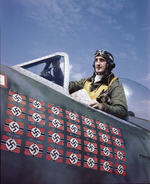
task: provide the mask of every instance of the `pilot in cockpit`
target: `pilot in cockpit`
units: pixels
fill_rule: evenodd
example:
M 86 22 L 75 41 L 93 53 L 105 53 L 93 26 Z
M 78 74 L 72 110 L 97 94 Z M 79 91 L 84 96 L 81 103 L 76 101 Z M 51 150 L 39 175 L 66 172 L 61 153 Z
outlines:
M 44 70 L 41 72 L 41 76 L 46 79 L 52 81 L 57 84 L 61 86 L 63 86 L 63 84 L 64 76 L 62 71 L 60 67 L 60 59 L 52 61 L 52 67 L 49 68 Z

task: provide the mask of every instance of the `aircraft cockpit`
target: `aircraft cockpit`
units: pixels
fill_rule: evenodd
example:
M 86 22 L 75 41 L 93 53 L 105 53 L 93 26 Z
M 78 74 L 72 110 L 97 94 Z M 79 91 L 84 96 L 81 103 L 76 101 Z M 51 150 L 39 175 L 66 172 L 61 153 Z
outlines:
M 43 57 L 27 62 L 17 65 L 13 66 L 12 68 L 29 77 L 61 93 L 70 97 L 68 90 L 69 80 L 69 58 L 67 54 L 62 52 L 58 52 L 58 53 L 53 54 Z M 128 110 L 132 112 L 137 117 L 144 119 L 150 120 L 149 110 L 147 110 L 149 106 L 150 99 L 149 96 L 150 92 L 149 89 L 148 89 L 141 85 L 133 81 L 126 79 L 120 79 L 121 84 L 122 82 L 123 88 L 124 88 L 128 106 Z
M 57 84 L 61 86 L 63 86 L 64 75 L 63 66 L 63 61 L 60 61 L 64 58 L 60 57 L 56 57 L 58 58 L 55 58 L 52 60 L 45 63 L 46 64 L 44 68 L 41 72 L 40 76 Z
M 16 70 L 22 71 L 23 74 L 28 76 L 48 86 L 58 90 L 63 93 L 68 93 L 69 75 L 69 59 L 67 54 L 65 53 L 60 52 L 58 53 L 57 53 L 50 55 L 34 60 L 14 66 L 13 68 L 18 69 Z

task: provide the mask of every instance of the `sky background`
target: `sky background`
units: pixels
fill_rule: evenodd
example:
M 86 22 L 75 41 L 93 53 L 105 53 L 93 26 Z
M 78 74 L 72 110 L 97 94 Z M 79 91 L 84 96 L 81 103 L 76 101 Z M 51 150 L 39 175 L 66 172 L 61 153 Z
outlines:
M 58 52 L 65 52 L 69 55 L 70 65 L 70 80 L 77 80 L 91 76 L 93 72 L 92 64 L 94 60 L 94 51 L 103 49 L 113 54 L 115 59 L 116 67 L 114 70 L 115 75 L 121 78 L 126 78 L 137 82 L 145 86 L 150 89 L 150 8 L 150 0 L 23 0 L 1 0 L 0 4 L 1 10 L 1 63 L 5 65 L 11 66 Z

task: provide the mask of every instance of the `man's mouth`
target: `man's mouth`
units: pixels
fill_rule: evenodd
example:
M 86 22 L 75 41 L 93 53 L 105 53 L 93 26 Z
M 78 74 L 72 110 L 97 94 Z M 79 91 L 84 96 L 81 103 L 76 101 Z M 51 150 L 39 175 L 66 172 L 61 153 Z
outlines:
M 102 68 L 100 67 L 96 67 L 97 70 L 98 68 L 98 70 Z

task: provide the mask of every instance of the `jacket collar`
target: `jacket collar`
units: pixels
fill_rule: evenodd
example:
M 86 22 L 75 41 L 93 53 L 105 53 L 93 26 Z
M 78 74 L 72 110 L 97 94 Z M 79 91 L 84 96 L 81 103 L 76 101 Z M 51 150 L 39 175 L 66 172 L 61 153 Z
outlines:
M 96 82 L 99 83 L 103 83 L 107 85 L 109 85 L 109 84 L 114 77 L 115 77 L 113 73 L 112 72 L 108 75 L 104 75 L 101 80 L 101 81 Z M 95 75 L 92 76 L 87 79 L 87 81 L 91 81 L 93 84 L 95 76 Z M 95 84 L 96 84 L 96 83 L 95 82 Z

